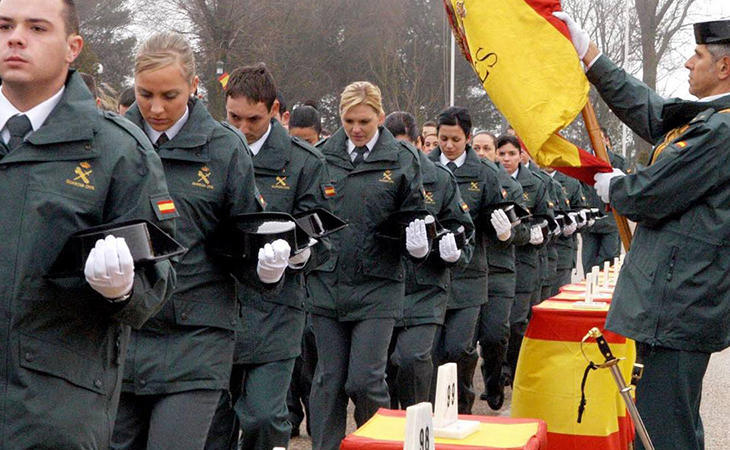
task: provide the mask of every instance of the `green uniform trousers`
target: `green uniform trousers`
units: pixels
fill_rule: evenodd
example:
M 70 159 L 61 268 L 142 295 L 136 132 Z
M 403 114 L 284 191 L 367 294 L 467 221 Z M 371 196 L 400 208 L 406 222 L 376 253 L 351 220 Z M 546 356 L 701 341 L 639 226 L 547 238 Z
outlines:
M 602 270 L 602 266 L 605 261 L 611 261 L 620 254 L 620 240 L 618 231 L 614 231 L 606 234 L 594 233 L 582 233 L 582 251 L 581 255 L 584 274 L 590 273 L 593 266 L 597 265 Z
M 432 403 L 434 402 L 438 367 L 446 363 L 453 362 L 457 363 L 457 374 L 458 410 L 459 414 L 470 414 L 475 398 L 475 393 L 473 387 L 473 376 L 478 358 L 474 357 L 478 354 L 473 343 L 473 338 L 477 321 L 479 316 L 480 306 L 447 310 L 443 326 L 438 327 L 434 338 L 433 351 L 433 373 L 430 398 Z
M 654 446 L 658 450 L 665 449 L 704 450 L 704 433 L 700 413 L 700 402 L 702 394 L 702 383 L 710 358 L 710 353 L 684 351 L 650 345 L 637 342 L 637 360 L 645 365 L 642 379 L 638 382 L 636 393 L 636 404 Z M 635 440 L 636 450 L 645 450 L 638 436 Z
M 313 313 L 312 320 L 317 346 L 318 360 L 310 398 L 312 445 L 314 450 L 337 450 L 345 436 L 348 398 L 352 400 L 355 406 L 354 416 L 357 426 L 361 426 L 375 414 L 379 408 L 388 408 L 390 404 L 388 389 L 385 378 L 387 359 L 387 353 L 396 319 L 379 318 L 356 321 L 342 321 Z
M 417 403 L 429 401 L 429 394 L 432 381 L 433 367 L 432 354 L 434 338 L 438 324 L 421 324 L 405 327 L 398 327 L 394 329 L 390 347 L 387 371 L 387 378 L 392 409 L 404 409 Z

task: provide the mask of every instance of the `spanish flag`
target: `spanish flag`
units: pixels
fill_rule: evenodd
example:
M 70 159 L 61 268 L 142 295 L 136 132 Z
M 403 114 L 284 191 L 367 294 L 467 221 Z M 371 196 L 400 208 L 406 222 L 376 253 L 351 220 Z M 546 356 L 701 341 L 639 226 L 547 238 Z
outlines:
M 452 30 L 462 52 L 473 68 L 493 103 L 510 123 L 538 164 L 553 167 L 593 185 L 593 174 L 599 171 L 611 171 L 609 165 L 587 152 L 581 150 L 558 134 L 560 130 L 572 122 L 588 101 L 589 85 L 572 44 L 566 25 L 551 14 L 562 9 L 558 0 L 444 0 Z
M 224 90 L 226 89 L 229 78 L 229 76 L 228 72 L 224 72 L 223 74 L 218 77 L 218 80 Z
M 548 299 L 534 308 L 521 348 L 514 381 L 511 414 L 513 418 L 529 417 L 543 419 L 548 425 L 548 440 L 550 449 L 563 450 L 586 449 L 625 450 L 634 437 L 633 427 L 622 398 L 608 369 L 591 370 L 586 381 L 585 392 L 587 401 L 581 423 L 577 423 L 578 407 L 581 397 L 581 377 L 587 365 L 584 354 L 593 361 L 600 363 L 605 361 L 594 341 L 581 344 L 582 337 L 593 327 L 604 323 L 609 304 L 602 308 L 589 310 L 577 308 L 569 301 Z M 628 385 L 635 354 L 634 343 L 622 336 L 602 330 L 616 357 L 623 358 L 619 365 Z

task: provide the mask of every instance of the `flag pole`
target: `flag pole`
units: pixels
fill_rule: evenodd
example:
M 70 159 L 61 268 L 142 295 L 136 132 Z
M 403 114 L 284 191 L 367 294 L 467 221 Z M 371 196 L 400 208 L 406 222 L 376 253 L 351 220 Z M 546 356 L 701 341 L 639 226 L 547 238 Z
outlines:
M 584 121 L 592 146 L 597 157 L 610 164 L 610 160 L 602 138 L 600 132 L 600 127 L 593 107 L 589 99 L 582 111 Z M 612 210 L 614 215 L 621 240 L 626 251 L 629 251 L 632 238 L 632 233 L 626 218 L 618 214 L 616 210 Z

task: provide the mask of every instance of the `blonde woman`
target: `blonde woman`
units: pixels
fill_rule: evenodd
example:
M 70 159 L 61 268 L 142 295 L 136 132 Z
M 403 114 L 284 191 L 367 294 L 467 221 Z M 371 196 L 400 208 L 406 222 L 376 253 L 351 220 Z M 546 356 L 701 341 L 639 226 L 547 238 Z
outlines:
M 319 146 L 326 159 L 331 181 L 323 188 L 333 203 L 333 212 L 349 222 L 349 227 L 331 236 L 332 256 L 327 262 L 316 268 L 308 279 L 309 304 L 319 357 L 310 398 L 313 449 L 338 449 L 345 432 L 348 397 L 354 401 L 357 426 L 362 425 L 381 407 L 389 407 L 389 399 L 385 376 L 388 346 L 396 319 L 402 315 L 405 276 L 402 258 L 406 249 L 376 236 L 376 228 L 396 211 L 416 211 L 425 209 L 419 161 L 413 147 L 400 143 L 383 127 L 384 115 L 379 87 L 367 82 L 354 82 L 341 93 L 340 112 L 342 127 Z M 414 257 L 423 258 L 429 251 L 422 220 L 417 220 L 407 226 L 407 251 Z
M 202 103 L 194 97 L 198 83 L 192 49 L 182 36 L 174 33 L 158 33 L 149 38 L 138 51 L 135 62 L 135 104 L 126 112 L 126 117 L 139 126 L 154 144 L 161 159 L 177 209 L 177 239 L 189 250 L 177 264 L 177 286 L 169 302 L 141 329 L 133 332 L 127 354 L 121 398 L 113 439 L 113 449 L 202 449 L 221 393 L 228 388 L 232 359 L 237 312 L 233 281 L 229 272 L 206 253 L 206 240 L 222 221 L 235 214 L 261 210 L 254 181 L 252 162 L 242 136 L 212 118 Z M 285 242 L 278 241 L 261 253 L 257 273 L 263 283 L 277 283 L 288 263 L 289 249 Z M 251 275 L 251 282 L 259 283 L 255 275 Z

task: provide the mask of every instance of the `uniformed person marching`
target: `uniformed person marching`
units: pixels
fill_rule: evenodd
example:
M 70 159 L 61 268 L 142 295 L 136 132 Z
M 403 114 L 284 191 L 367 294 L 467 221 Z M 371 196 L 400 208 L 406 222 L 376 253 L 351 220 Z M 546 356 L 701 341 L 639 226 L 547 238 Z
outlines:
M 575 232 L 578 224 L 577 209 L 585 207 L 585 197 L 580 182 L 574 178 L 568 176 L 554 169 L 546 169 L 547 173 L 556 181 L 560 184 L 563 195 L 563 203 L 557 208 L 562 211 L 564 215 L 569 216 L 571 221 L 575 225 L 570 225 L 570 229 L 564 229 L 562 235 L 556 241 L 556 246 L 558 251 L 557 262 L 557 272 L 555 278 L 551 281 L 552 290 L 549 295 L 553 296 L 558 294 L 560 287 L 570 284 L 572 280 L 572 272 L 577 263 L 577 240 Z
M 540 262 L 540 286 L 536 295 L 531 298 L 531 306 L 538 304 L 549 297 L 551 289 L 551 282 L 557 274 L 557 249 L 555 246 L 555 236 L 551 235 L 544 245 L 539 248 Z M 542 180 L 546 187 L 546 194 L 545 201 L 547 204 L 548 214 L 554 217 L 554 212 L 557 204 L 559 204 L 562 193 L 559 185 L 532 160 L 526 151 L 522 148 L 522 160 L 525 167 L 532 171 L 532 173 Z
M 94 100 L 78 73 L 68 69 L 84 46 L 74 2 L 58 0 L 7 0 L 0 2 L 0 37 L 2 44 L 0 102 L 0 169 L 3 179 L 0 215 L 2 230 L 0 273 L 2 323 L 0 327 L 0 447 L 7 449 L 46 448 L 109 448 L 122 380 L 121 368 L 131 327 L 139 327 L 162 307 L 174 287 L 174 273 L 168 260 L 143 268 L 135 266 L 125 240 L 112 237 L 98 242 L 86 261 L 85 277 L 60 279 L 45 278 L 70 234 L 100 225 L 143 218 L 172 234 L 175 206 L 169 197 L 162 165 L 143 134 L 119 115 L 98 111 Z
M 291 433 L 286 400 L 295 360 L 301 350 L 301 339 L 305 322 L 304 304 L 305 290 L 303 269 L 310 258 L 323 260 L 327 257 L 322 245 L 318 254 L 313 256 L 309 248 L 290 258 L 288 272 L 282 288 L 274 292 L 264 292 L 249 285 L 238 285 L 237 297 L 241 306 L 231 382 L 231 398 L 222 398 L 206 449 L 250 449 L 269 450 L 275 447 L 287 447 Z M 226 106 L 228 122 L 244 134 L 252 151 L 256 183 L 266 202 L 267 210 L 296 215 L 317 208 L 331 209 L 321 186 L 328 181 L 324 159 L 319 151 L 300 139 L 291 137 L 276 118 L 279 110 L 275 81 L 265 64 L 242 67 L 231 72 L 226 89 Z M 242 431 L 240 448 L 238 444 L 239 424 Z
M 392 409 L 404 409 L 415 404 L 428 401 L 432 383 L 433 365 L 432 356 L 434 337 L 438 326 L 443 323 L 446 312 L 450 274 L 449 266 L 456 264 L 466 265 L 471 258 L 472 248 L 473 223 L 461 196 L 454 175 L 441 164 L 430 161 L 425 154 L 418 151 L 423 181 L 426 208 L 441 225 L 452 231 L 441 238 L 438 249 L 433 251 L 426 261 L 417 264 L 405 257 L 406 273 L 406 285 L 403 317 L 396 324 L 389 350 L 388 379 Z M 393 112 L 386 117 L 385 126 L 397 139 L 414 145 L 419 135 L 414 116 L 405 112 Z M 457 248 L 454 236 L 459 227 L 463 227 L 462 234 L 468 243 L 461 249 Z
M 413 148 L 394 139 L 391 133 L 381 125 L 384 119 L 380 89 L 369 82 L 355 82 L 346 87 L 340 97 L 340 116 L 343 127 L 318 145 L 327 160 L 330 181 L 321 186 L 322 191 L 333 203 L 334 213 L 349 223 L 348 227 L 331 236 L 332 254 L 328 261 L 314 268 L 307 280 L 308 308 L 311 313 L 319 357 L 310 399 L 312 440 L 314 449 L 336 450 L 345 436 L 348 396 L 355 403 L 355 422 L 359 427 L 375 414 L 378 408 L 390 405 L 385 375 L 387 352 L 395 322 L 402 314 L 406 274 L 401 260 L 405 249 L 413 257 L 424 258 L 429 250 L 424 221 L 417 218 L 406 229 L 406 249 L 376 236 L 377 230 L 394 212 L 421 212 L 425 207 L 419 160 Z
M 515 261 L 515 246 L 529 245 L 530 236 L 530 225 L 523 222 L 514 227 L 514 234 L 507 246 L 494 245 L 487 247 L 487 257 L 489 270 L 488 301 L 481 308 L 474 339 L 479 342 L 482 359 L 481 372 L 484 382 L 485 390 L 479 398 L 486 401 L 492 410 L 500 410 L 504 401 L 504 389 L 501 373 L 507 349 L 510 332 L 509 318 L 515 295 L 516 280 Z M 492 161 L 499 170 L 497 174 L 502 190 L 503 199 L 525 207 L 522 186 L 510 176 L 496 158 L 496 138 L 487 132 L 477 132 L 472 139 L 472 145 L 475 150 L 479 149 L 484 158 Z
M 730 257 L 730 172 L 726 170 L 730 156 L 730 30 L 730 20 L 694 24 L 696 46 L 694 54 L 684 65 L 689 71 L 689 92 L 698 97 L 700 101 L 666 100 L 602 56 L 587 34 L 566 14 L 559 17 L 567 22 L 577 52 L 588 68 L 587 76 L 610 107 L 640 137 L 655 144 L 648 167 L 626 176 L 618 168 L 611 173 L 596 176 L 596 188 L 603 201 L 609 202 L 617 212 L 638 223 L 633 242 L 619 276 L 606 322 L 607 329 L 636 340 L 637 357 L 645 365 L 643 377 L 637 385 L 636 403 L 655 448 L 704 449 L 702 421 L 699 414 L 703 377 L 712 353 L 730 347 L 730 278 L 727 274 Z M 637 438 L 637 448 L 645 448 Z
M 510 312 L 510 333 L 507 352 L 503 366 L 503 376 L 499 386 L 511 385 L 514 378 L 517 361 L 522 340 L 526 331 L 532 299 L 539 295 L 541 288 L 541 275 L 538 249 L 543 245 L 544 238 L 539 225 L 532 225 L 530 231 L 530 238 L 527 244 L 515 246 L 516 283 L 514 300 Z M 506 172 L 521 185 L 523 192 L 524 205 L 533 216 L 548 216 L 551 212 L 548 206 L 547 188 L 544 182 L 525 166 L 521 164 L 521 148 L 519 140 L 513 135 L 506 134 L 499 137 L 497 141 L 497 157 Z
M 206 250 L 212 236 L 222 222 L 237 214 L 262 210 L 254 183 L 251 157 L 240 134 L 214 120 L 201 102 L 193 95 L 198 85 L 192 48 L 181 35 L 174 33 L 156 33 L 140 47 L 135 59 L 135 82 L 136 102 L 127 112 L 127 117 L 145 132 L 161 157 L 178 211 L 178 239 L 189 250 L 177 264 L 178 284 L 170 302 L 140 330 L 133 333 L 127 357 L 122 395 L 112 446 L 119 449 L 202 449 L 221 394 L 228 388 L 237 319 L 237 306 L 233 280 L 227 268 Z M 279 239 L 259 253 L 258 278 L 251 263 L 249 281 L 264 288 L 257 278 L 265 283 L 276 284 L 282 276 L 289 256 L 289 244 Z
M 487 287 L 488 269 L 486 248 L 498 241 L 508 241 L 513 235 L 504 211 L 497 209 L 491 217 L 487 212 L 503 200 L 496 170 L 491 162 L 481 160 L 468 143 L 470 138 L 472 123 L 468 110 L 460 107 L 450 107 L 441 112 L 437 119 L 437 132 L 440 145 L 428 155 L 430 159 L 444 164 L 455 175 L 462 197 L 476 226 L 474 253 L 468 267 L 452 269 L 449 299 L 444 323 L 437 331 L 434 344 L 434 374 L 440 365 L 450 362 L 457 363 L 458 385 L 458 409 L 460 414 L 470 414 L 475 397 L 472 384 L 476 363 L 476 349 L 472 341 L 481 306 L 487 302 Z M 435 398 L 435 383 L 430 398 Z M 499 228 L 496 238 L 494 228 Z M 506 222 L 506 226 L 496 225 Z

